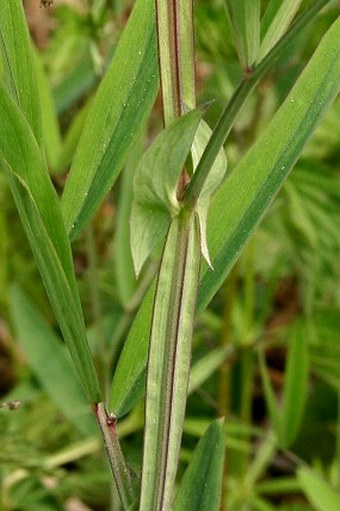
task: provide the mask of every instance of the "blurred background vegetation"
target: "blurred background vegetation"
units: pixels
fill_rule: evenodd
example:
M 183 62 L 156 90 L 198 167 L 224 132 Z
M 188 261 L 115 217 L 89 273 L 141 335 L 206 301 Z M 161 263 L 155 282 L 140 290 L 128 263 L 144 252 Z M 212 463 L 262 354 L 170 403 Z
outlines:
M 303 495 L 295 470 L 305 461 L 340 491 L 340 102 L 339 98 L 324 118 L 291 175 L 213 302 L 197 320 L 193 356 L 193 391 L 189 397 L 180 469 L 182 473 L 199 438 L 213 417 L 226 416 L 226 450 L 224 510 L 244 511 L 248 509 L 309 511 L 315 509 Z M 74 377 L 65 357 L 65 395 L 61 395 L 63 373 L 44 371 L 44 359 L 30 349 L 30 337 L 44 334 L 51 344 L 50 357 L 54 360 L 53 343 L 62 348 L 53 316 L 4 176 L 0 174 L 0 392 L 0 510 L 119 510 L 119 506 L 94 424 L 81 399 L 79 409 L 67 412 L 67 380 Z M 38 0 L 24 1 L 29 27 L 47 78 L 46 95 L 50 89 L 59 121 L 58 127 L 49 116 L 51 138 L 45 144 L 54 186 L 61 192 L 93 94 L 115 50 L 133 3 L 129 0 L 55 0 L 53 8 L 41 9 Z M 162 126 L 161 104 L 158 98 L 142 141 L 128 162 L 124 174 L 98 212 L 90 229 L 74 245 L 74 261 L 92 346 L 99 370 L 105 365 L 105 355 L 109 350 L 111 374 L 135 311 L 127 299 L 135 285 L 127 248 L 131 177 L 142 146 L 149 143 Z M 339 10 L 339 2 L 331 2 L 259 85 L 244 109 L 226 145 L 230 171 L 255 140 L 276 111 Z M 197 93 L 200 103 L 215 100 L 206 117 L 212 127 L 242 75 L 223 0 L 196 0 Z M 303 363 L 295 368 L 294 389 L 288 396 L 295 396 L 298 419 L 290 438 L 280 438 L 278 412 L 286 404 L 285 367 L 298 353 L 303 345 Z M 120 424 L 123 446 L 132 465 L 138 470 L 141 453 L 143 412 L 141 404 Z M 38 331 L 33 333 L 15 307 L 22 302 L 29 318 L 34 320 Z

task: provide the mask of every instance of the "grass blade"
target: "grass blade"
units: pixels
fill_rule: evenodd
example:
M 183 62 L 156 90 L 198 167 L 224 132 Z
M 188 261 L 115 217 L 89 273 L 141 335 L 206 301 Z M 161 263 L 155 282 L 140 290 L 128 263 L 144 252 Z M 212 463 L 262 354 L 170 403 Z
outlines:
M 340 76 L 340 47 L 338 43 L 340 36 L 340 20 L 338 19 L 327 32 L 313 56 L 286 99 L 267 128 L 220 188 L 212 201 L 208 223 L 208 243 L 214 271 L 205 270 L 201 283 L 198 304 L 200 310 L 205 307 L 222 283 L 245 243 L 249 238 L 298 158 L 304 146 L 320 121 L 324 113 L 339 92 Z M 219 220 L 223 217 L 223 223 Z
M 185 217 L 179 215 L 172 220 L 162 258 L 155 299 L 151 331 L 147 380 L 144 442 L 140 507 L 140 511 L 170 509 L 172 501 L 185 411 L 191 352 L 191 343 L 196 294 L 198 283 L 200 256 L 199 228 L 195 216 Z
M 299 323 L 295 325 L 291 336 L 287 362 L 287 366 L 285 370 L 284 393 L 284 405 L 282 417 L 282 437 L 280 440 L 284 448 L 290 447 L 294 441 L 299 431 L 307 398 L 309 366 L 309 358 L 307 340 L 308 339 L 306 329 Z
M 24 114 L 28 122 L 31 127 L 39 146 L 43 147 L 43 134 L 41 110 L 39 92 L 36 77 L 36 68 L 33 55 L 29 33 L 24 12 L 22 0 L 12 0 L 10 1 L 2 2 L 0 12 L 0 45 L 2 52 L 2 57 L 5 70 L 5 79 L 9 92 Z
M 58 322 L 73 359 L 78 374 L 84 386 L 87 397 L 90 402 L 99 402 L 101 394 L 87 339 L 83 316 L 74 271 L 71 251 L 64 225 L 57 195 L 49 178 L 45 164 L 34 136 L 25 118 L 2 85 L 0 91 L 0 154 L 0 163 L 6 174 L 24 227 Z
M 193 458 L 182 479 L 176 498 L 174 506 L 174 511 L 218 511 L 220 507 L 225 445 L 225 440 L 224 421 L 220 419 L 213 421 L 199 441 L 194 452 Z
M 257 58 L 257 62 L 260 62 L 276 43 L 285 32 L 296 14 L 303 0 L 271 0 L 268 5 L 261 23 L 261 43 Z
M 306 467 L 303 467 L 297 470 L 297 477 L 307 498 L 317 511 L 338 511 L 340 507 L 340 496 L 322 478 Z
M 115 53 L 112 63 L 98 90 L 91 107 L 66 184 L 62 198 L 62 209 L 67 231 L 72 239 L 81 232 L 98 207 L 116 179 L 125 161 L 128 152 L 136 141 L 153 105 L 158 87 L 157 61 L 154 6 L 153 0 L 137 0 L 134 8 Z

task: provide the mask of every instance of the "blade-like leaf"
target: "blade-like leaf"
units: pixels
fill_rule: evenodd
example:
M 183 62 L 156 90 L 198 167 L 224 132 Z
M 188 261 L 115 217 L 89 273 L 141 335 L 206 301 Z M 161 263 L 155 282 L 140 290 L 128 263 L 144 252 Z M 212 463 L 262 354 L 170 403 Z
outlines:
M 224 422 L 220 418 L 211 423 L 209 427 L 201 438 L 195 449 L 193 457 L 184 475 L 179 487 L 174 506 L 174 511 L 217 511 L 220 507 L 222 479 L 224 461 L 225 439 Z
M 49 177 L 37 143 L 25 118 L 5 89 L 0 85 L 0 163 L 6 174 L 24 227 L 60 327 L 73 359 L 76 369 L 85 389 L 87 397 L 91 402 L 97 402 L 101 395 L 96 374 L 87 342 L 86 333 L 74 271 L 70 246 L 65 230 L 57 196 Z
M 115 251 L 114 255 L 115 261 L 115 272 L 119 297 L 123 306 L 127 305 L 136 287 L 137 282 L 134 269 L 131 250 L 130 237 L 130 221 L 133 199 L 133 180 L 135 172 L 143 152 L 143 137 L 141 137 L 129 157 L 125 166 L 121 179 L 119 191 L 119 198 L 117 210 L 116 230 L 115 239 Z
M 338 20 L 329 30 L 294 87 L 266 130 L 222 185 L 212 202 L 208 226 L 208 240 L 214 271 L 205 270 L 202 276 L 197 308 L 202 311 L 222 284 L 227 274 L 300 154 L 305 144 L 320 120 L 324 112 L 338 92 L 340 79 L 340 48 L 338 42 L 340 35 L 340 21 Z M 133 325 L 118 364 L 112 388 L 116 403 L 127 403 L 126 397 L 130 395 L 129 404 L 132 405 L 131 393 L 136 381 L 141 381 L 141 367 L 145 367 L 147 347 L 142 348 L 141 343 L 148 340 L 147 331 L 150 325 L 151 305 L 144 303 L 138 318 L 138 323 Z M 133 357 L 136 352 L 141 355 L 145 352 L 145 360 L 137 359 L 135 378 L 132 377 L 133 368 L 127 383 L 124 373 L 128 357 Z M 134 400 L 139 393 L 134 392 Z
M 221 285 L 243 246 L 249 238 L 298 158 L 304 146 L 326 110 L 339 92 L 340 84 L 340 47 L 338 43 L 340 35 L 340 20 L 338 19 L 327 32 L 318 48 L 283 104 L 259 139 L 244 157 L 218 191 L 212 202 L 208 220 L 208 241 L 210 254 L 215 272 L 206 270 L 201 282 L 198 306 L 200 310 L 204 308 Z
M 282 438 L 280 438 L 281 443 L 284 448 L 290 447 L 294 441 L 299 431 L 307 398 L 308 377 L 309 367 L 309 359 L 306 328 L 298 323 L 294 328 L 290 340 L 288 355 L 287 366 L 285 370 L 284 395 L 284 405 L 282 419 Z
M 152 145 L 143 156 L 135 174 L 134 183 L 134 199 L 132 209 L 130 225 L 131 235 L 131 248 L 136 274 L 138 275 L 145 261 L 157 244 L 164 238 L 169 227 L 171 217 L 179 212 L 180 204 L 177 198 L 177 185 L 187 157 L 193 142 L 202 114 L 201 110 L 194 110 L 177 119 L 161 132 Z
M 0 45 L 5 73 L 5 80 L 9 91 L 13 98 L 24 114 L 31 127 L 40 147 L 42 147 L 43 130 L 38 85 L 36 78 L 36 68 L 32 51 L 30 38 L 23 7 L 22 0 L 12 0 L 1 3 L 0 14 Z
M 134 8 L 115 53 L 110 67 L 99 88 L 90 110 L 67 181 L 62 198 L 62 207 L 66 228 L 72 239 L 81 232 L 102 201 L 117 177 L 123 165 L 129 150 L 136 141 L 153 105 L 156 96 L 158 85 L 154 6 L 154 0 L 137 0 Z
M 110 411 L 119 418 L 129 412 L 136 402 L 143 394 L 145 386 L 145 369 L 147 361 L 149 334 L 151 321 L 152 307 L 154 300 L 155 286 L 152 285 L 145 297 L 139 309 L 120 356 L 118 367 L 116 369 L 113 378 L 110 395 Z
M 65 416 L 72 420 L 79 431 L 84 435 L 94 435 L 99 431 L 91 410 L 84 396 L 83 390 L 75 373 L 65 347 L 60 341 L 43 317 L 20 288 L 12 285 L 10 296 L 10 307 L 20 345 L 24 352 L 32 369 L 43 387 Z
M 207 379 L 229 358 L 231 357 L 234 352 L 234 346 L 227 346 L 219 347 L 213 350 L 193 364 L 190 375 L 190 379 L 188 392 L 189 394 L 193 392 Z
M 250 68 L 255 61 L 258 52 L 260 41 L 260 0 L 245 0 L 241 1 L 237 0 L 225 0 L 227 9 L 237 48 L 242 67 L 245 69 Z
M 263 352 L 259 350 L 259 365 L 266 404 L 267 409 L 272 423 L 272 426 L 278 438 L 282 437 L 281 436 L 282 426 L 282 417 L 270 380 Z
M 151 328 L 146 393 L 144 442 L 140 505 L 140 511 L 148 511 L 152 509 L 170 509 L 172 501 L 184 419 L 190 366 L 193 320 L 199 275 L 200 257 L 199 226 L 194 214 L 188 216 L 180 214 L 172 220 L 162 257 L 155 298 Z
M 50 87 L 38 52 L 35 52 L 34 56 L 35 60 L 36 80 L 39 90 L 39 95 L 41 103 L 42 119 L 43 143 L 46 153 L 48 164 L 52 171 L 55 171 L 59 160 L 62 146 L 61 138 L 56 110 L 54 104 Z
M 338 511 L 340 508 L 340 495 L 334 491 L 326 481 L 325 481 L 317 474 L 310 469 L 303 467 L 297 470 L 297 477 L 307 498 L 317 511 Z
M 263 18 L 261 21 L 261 45 L 256 60 L 260 62 L 285 32 L 289 26 L 300 6 L 303 0 L 271 0 L 268 5 Z

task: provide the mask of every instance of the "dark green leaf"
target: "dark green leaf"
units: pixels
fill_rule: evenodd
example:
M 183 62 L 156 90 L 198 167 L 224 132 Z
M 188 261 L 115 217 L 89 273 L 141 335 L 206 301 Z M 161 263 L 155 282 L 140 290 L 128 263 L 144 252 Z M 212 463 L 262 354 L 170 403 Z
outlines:
M 62 207 L 66 228 L 72 239 L 82 231 L 109 191 L 123 166 L 128 152 L 136 141 L 153 105 L 156 96 L 158 85 L 154 6 L 153 0 L 137 0 L 134 8 L 115 53 L 110 67 L 99 88 L 91 107 L 66 184 L 62 199 Z
M 224 421 L 219 419 L 212 422 L 201 438 L 195 449 L 193 457 L 184 475 L 179 487 L 174 506 L 174 511 L 216 511 L 220 510 L 221 492 L 224 461 L 225 440 Z

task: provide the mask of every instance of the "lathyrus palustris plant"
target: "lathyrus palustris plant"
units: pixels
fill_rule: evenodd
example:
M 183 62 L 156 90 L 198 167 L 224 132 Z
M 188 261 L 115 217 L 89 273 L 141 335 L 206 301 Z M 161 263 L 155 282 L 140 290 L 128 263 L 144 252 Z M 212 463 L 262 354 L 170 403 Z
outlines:
M 48 127 L 42 106 L 42 88 L 20 0 L 6 0 L 0 8 L 0 25 L 3 72 L 0 93 L 0 147 L 1 165 L 7 178 L 57 320 L 89 402 L 94 407 L 124 509 L 138 508 L 143 511 L 177 509 L 218 509 L 222 476 L 224 435 L 222 421 L 214 422 L 202 439 L 174 502 L 174 489 L 186 402 L 190 364 L 191 340 L 196 309 L 202 310 L 222 283 L 236 258 L 296 161 L 305 143 L 338 91 L 340 74 L 339 19 L 330 27 L 301 75 L 269 125 L 230 176 L 225 179 L 226 163 L 223 146 L 244 103 L 263 75 L 306 25 L 316 16 L 328 0 L 315 0 L 291 23 L 300 1 L 270 2 L 261 20 L 261 1 L 225 1 L 244 75 L 213 130 L 202 120 L 204 109 L 196 107 L 195 92 L 193 4 L 191 0 L 137 0 L 108 70 L 97 91 L 86 120 L 61 199 L 56 194 L 48 172 Z M 146 294 L 131 329 L 114 374 L 110 396 L 103 395 L 91 354 L 73 267 L 71 243 L 85 228 L 119 174 L 148 117 L 158 91 L 158 74 L 161 85 L 165 128 L 141 159 L 135 174 L 134 197 L 131 220 L 131 248 L 137 275 L 151 252 L 162 242 L 163 248 L 156 284 Z M 117 420 L 129 411 L 143 392 L 143 376 L 146 367 L 145 425 L 141 482 L 130 472 L 119 444 L 116 429 Z M 201 253 L 209 264 L 201 269 Z

